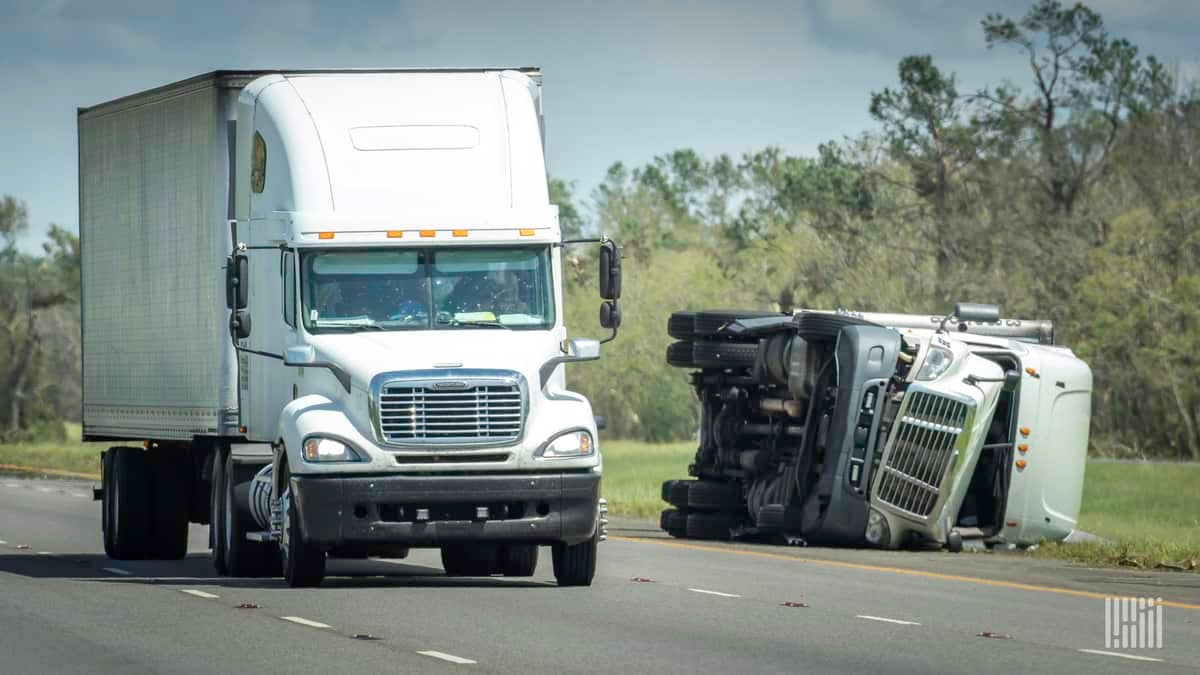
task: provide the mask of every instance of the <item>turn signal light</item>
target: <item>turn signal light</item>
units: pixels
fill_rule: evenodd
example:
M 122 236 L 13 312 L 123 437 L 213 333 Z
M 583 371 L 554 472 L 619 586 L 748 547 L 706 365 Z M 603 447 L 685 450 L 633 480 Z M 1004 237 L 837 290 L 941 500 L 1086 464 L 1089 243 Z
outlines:
M 1023 469 L 1026 467 L 1027 463 L 1026 461 L 1022 459 L 1017 459 L 1019 460 L 1016 460 L 1015 464 L 1018 469 Z
M 334 238 L 334 232 L 320 232 L 318 236 L 322 240 L 328 240 Z

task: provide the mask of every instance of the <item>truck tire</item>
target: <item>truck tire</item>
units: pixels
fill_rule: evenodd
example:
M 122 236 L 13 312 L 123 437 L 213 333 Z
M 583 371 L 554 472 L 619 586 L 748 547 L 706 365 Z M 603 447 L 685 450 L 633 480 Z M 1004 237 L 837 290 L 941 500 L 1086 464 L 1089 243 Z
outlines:
M 151 498 L 150 531 L 148 557 L 163 560 L 179 560 L 186 556 L 188 544 L 189 488 L 188 474 L 189 466 L 183 452 L 171 453 L 163 449 L 154 449 L 146 452 L 147 474 Z
M 660 528 L 671 536 L 677 538 L 684 538 L 686 535 L 686 514 L 677 509 L 666 509 L 661 512 L 660 517 Z
M 874 326 L 879 325 L 856 317 L 812 312 L 805 312 L 796 316 L 793 321 L 796 327 L 796 334 L 808 341 L 827 342 L 835 342 L 844 326 Z
M 696 341 L 693 346 L 692 357 L 695 367 L 728 369 L 753 367 L 758 353 L 758 340 L 754 342 L 711 341 Z
M 530 577 L 534 575 L 537 567 L 539 554 L 538 545 L 511 545 L 502 547 L 498 550 L 498 562 L 497 571 L 507 577 Z
M 685 341 L 679 341 L 671 344 L 667 347 L 666 354 L 666 360 L 667 364 L 674 367 L 689 368 L 695 368 L 697 367 L 693 360 L 693 343 Z
M 740 484 L 733 482 L 722 482 L 701 480 L 692 482 L 687 494 L 687 506 L 692 509 L 719 511 L 740 511 L 742 507 L 742 492 Z
M 224 529 L 223 515 L 224 511 L 223 507 L 225 488 L 225 465 L 224 452 L 219 446 L 213 449 L 210 492 L 210 536 L 211 558 L 215 572 L 222 577 L 228 574 L 228 566 L 224 538 L 219 535 Z
M 694 320 L 697 313 L 693 311 L 678 311 L 671 314 L 667 323 L 667 332 L 669 336 L 678 340 L 689 340 L 693 338 L 695 334 Z
M 106 454 L 109 470 L 104 476 L 102 505 L 106 512 L 107 530 L 105 534 L 106 553 L 110 558 L 118 560 L 139 560 L 147 558 L 150 530 L 150 500 L 147 488 L 147 475 L 144 450 L 132 447 L 113 447 Z
M 552 546 L 552 554 L 554 573 L 558 585 L 563 587 L 574 586 L 590 586 L 594 578 L 598 554 L 599 538 L 599 527 L 591 539 L 575 545 L 568 545 L 564 543 L 557 543 Z
M 443 567 L 447 576 L 457 577 L 468 576 L 489 576 L 494 572 L 499 570 L 501 566 L 497 548 L 490 545 L 448 544 L 441 547 L 441 556 Z
M 759 318 L 785 315 L 780 312 L 757 310 L 705 310 L 703 311 L 695 312 L 693 334 L 697 337 L 710 338 L 715 336 L 733 338 L 733 336 L 720 335 L 719 331 L 727 324 L 741 318 Z
M 686 508 L 688 505 L 688 499 L 689 489 L 697 481 L 687 480 L 667 480 L 662 485 L 662 500 L 667 503 L 680 508 Z
M 101 494 L 102 498 L 101 507 L 101 522 L 103 545 L 106 556 L 112 558 L 114 554 L 112 535 L 115 530 L 109 523 L 110 515 L 108 506 L 109 494 L 109 483 L 113 474 L 113 460 L 114 454 L 111 449 L 101 453 Z
M 231 452 L 225 451 L 224 479 L 223 494 L 221 502 L 222 520 L 218 536 L 222 539 L 226 565 L 226 575 L 233 577 L 249 577 L 278 576 L 280 572 L 280 555 L 277 545 L 273 543 L 248 541 L 245 536 L 249 529 L 241 509 L 237 507 L 237 475 Z
M 687 514 L 686 523 L 686 537 L 692 539 L 699 539 L 724 541 L 732 538 L 732 530 L 740 524 L 740 517 L 736 515 L 727 513 L 694 512 Z
M 304 541 L 301 529 L 297 505 L 291 501 L 290 489 L 284 493 L 283 502 L 285 511 L 282 537 L 279 546 L 282 571 L 285 580 L 290 587 L 316 587 L 322 583 L 326 569 L 326 557 L 324 551 Z

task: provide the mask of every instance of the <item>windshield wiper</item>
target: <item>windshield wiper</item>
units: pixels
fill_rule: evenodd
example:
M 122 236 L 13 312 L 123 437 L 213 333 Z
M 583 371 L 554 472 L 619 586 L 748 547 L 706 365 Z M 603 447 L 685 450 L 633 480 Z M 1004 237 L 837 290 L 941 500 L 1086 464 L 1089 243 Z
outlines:
M 317 328 L 346 328 L 353 329 L 376 330 L 382 331 L 387 329 L 375 323 L 355 322 L 320 322 L 313 325 Z
M 472 320 L 461 321 L 459 320 L 454 320 L 449 322 L 441 321 L 437 322 L 441 325 L 448 325 L 454 327 L 465 326 L 474 327 L 497 328 L 511 330 L 510 327 L 498 321 Z

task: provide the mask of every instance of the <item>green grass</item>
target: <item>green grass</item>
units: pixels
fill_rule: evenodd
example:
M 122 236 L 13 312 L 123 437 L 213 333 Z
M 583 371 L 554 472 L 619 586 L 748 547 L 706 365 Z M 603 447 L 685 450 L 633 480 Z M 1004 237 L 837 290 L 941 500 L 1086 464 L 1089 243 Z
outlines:
M 667 506 L 661 500 L 661 482 L 670 479 L 687 478 L 687 467 L 695 455 L 696 444 L 691 442 L 655 444 L 633 441 L 611 441 L 605 440 L 601 447 L 604 464 L 603 493 L 608 502 L 610 511 L 616 514 L 657 519 L 659 513 Z
M 60 442 L 46 442 L 0 445 L 0 464 L 49 470 L 86 474 L 99 476 L 99 453 L 112 443 L 84 443 L 80 441 L 81 433 L 80 425 L 67 423 L 67 440 Z

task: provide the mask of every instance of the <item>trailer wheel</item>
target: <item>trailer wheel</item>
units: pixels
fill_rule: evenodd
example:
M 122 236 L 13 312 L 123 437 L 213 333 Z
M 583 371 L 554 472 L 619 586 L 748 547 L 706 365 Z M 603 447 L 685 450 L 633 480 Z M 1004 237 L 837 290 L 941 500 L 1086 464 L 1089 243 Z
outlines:
M 224 487 L 221 505 L 222 515 L 222 526 L 218 536 L 222 539 L 228 577 L 240 577 L 279 576 L 280 555 L 276 544 L 246 540 L 247 529 L 243 518 L 242 509 L 237 508 L 237 475 L 231 453 L 225 452 Z
M 447 576 L 457 577 L 464 576 L 489 576 L 495 571 L 499 571 L 500 565 L 497 547 L 486 545 L 456 544 L 448 544 L 441 547 L 441 560 Z
M 534 575 L 538 562 L 539 550 L 537 545 L 511 545 L 501 547 L 498 552 L 498 571 L 506 577 L 530 577 Z
M 290 587 L 315 587 L 320 585 L 325 575 L 326 559 L 324 551 L 304 541 L 301 531 L 297 505 L 292 502 L 290 488 L 281 499 L 285 510 L 283 530 L 279 548 L 284 578 Z
M 214 569 L 218 575 L 224 576 L 228 574 L 227 554 L 224 537 L 220 536 L 224 529 L 225 463 L 224 452 L 219 446 L 213 449 L 210 498 L 210 536 L 211 556 Z
M 678 340 L 691 340 L 695 333 L 695 328 L 694 323 L 697 312 L 691 311 L 678 311 L 671 314 L 667 323 L 667 331 L 668 335 Z
M 742 509 L 742 493 L 740 484 L 733 482 L 721 482 L 701 480 L 692 483 L 687 494 L 687 507 L 694 509 L 721 511 L 733 511 Z
M 692 512 L 686 516 L 686 538 L 724 541 L 732 538 L 732 531 L 740 522 L 740 517 L 734 514 L 722 513 Z
M 163 560 L 179 560 L 186 556 L 188 544 L 189 489 L 187 472 L 190 466 L 178 460 L 184 459 L 182 451 L 172 458 L 165 449 L 148 450 L 145 456 L 150 496 L 150 535 L 148 543 L 148 557 Z
M 697 367 L 726 369 L 737 368 L 745 368 L 754 366 L 758 351 L 758 340 L 754 342 L 709 341 L 697 341 L 693 347 L 692 360 Z
M 598 554 L 599 538 L 599 527 L 591 539 L 575 545 L 568 545 L 564 543 L 557 543 L 552 546 L 552 555 L 554 572 L 558 586 L 590 586 L 594 578 Z
M 147 557 L 150 529 L 149 511 L 150 501 L 147 489 L 147 475 L 144 452 L 140 449 L 131 447 L 113 447 L 105 454 L 110 470 L 104 474 L 103 497 L 103 506 L 106 511 L 107 528 L 105 533 L 106 553 L 110 558 L 118 560 L 139 560 Z

